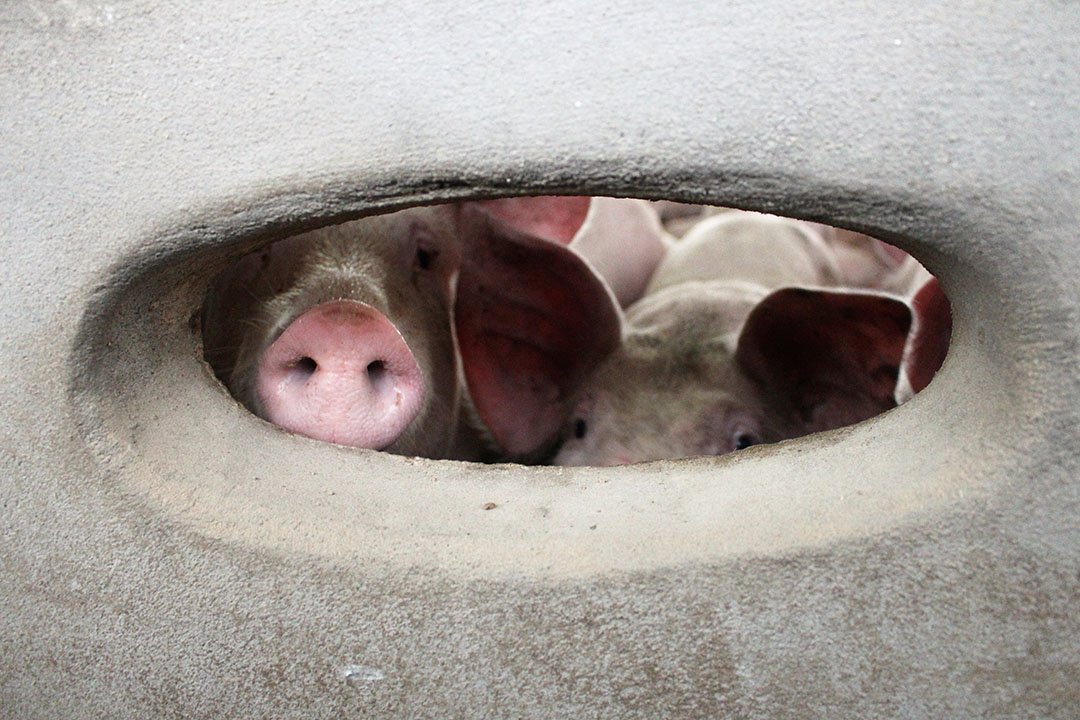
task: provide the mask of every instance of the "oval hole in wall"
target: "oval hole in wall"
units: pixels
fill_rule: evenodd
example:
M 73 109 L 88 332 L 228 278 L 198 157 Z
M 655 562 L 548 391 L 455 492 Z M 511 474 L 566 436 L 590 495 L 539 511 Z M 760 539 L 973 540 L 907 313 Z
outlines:
M 221 381 L 251 412 L 291 431 L 330 442 L 431 458 L 579 465 L 611 465 L 695 455 L 717 455 L 860 422 L 905 401 L 927 384 L 946 356 L 951 326 L 948 304 L 935 278 L 912 257 L 889 244 L 849 230 L 753 212 L 682 203 L 599 197 L 523 197 L 413 208 L 326 227 L 269 244 L 237 261 L 212 283 L 202 311 L 205 357 Z

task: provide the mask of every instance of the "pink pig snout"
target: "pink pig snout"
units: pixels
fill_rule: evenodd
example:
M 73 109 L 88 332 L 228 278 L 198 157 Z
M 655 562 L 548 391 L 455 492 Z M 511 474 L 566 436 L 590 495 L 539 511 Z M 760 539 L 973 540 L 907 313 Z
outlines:
M 423 374 L 404 339 L 387 317 L 366 304 L 347 299 L 317 305 L 296 318 L 262 354 L 257 372 L 257 392 L 266 419 L 286 429 L 316 439 L 364 448 L 381 449 L 393 443 L 406 429 L 421 409 L 424 390 Z

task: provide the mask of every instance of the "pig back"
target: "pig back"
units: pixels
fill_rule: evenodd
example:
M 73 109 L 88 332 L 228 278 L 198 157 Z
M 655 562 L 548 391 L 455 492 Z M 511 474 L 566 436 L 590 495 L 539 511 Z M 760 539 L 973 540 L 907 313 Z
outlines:
M 841 273 L 832 249 L 810 224 L 791 219 L 745 211 L 728 211 L 702 219 L 680 241 L 673 244 L 651 278 L 646 290 L 646 295 L 687 281 L 732 280 L 756 284 L 768 289 L 790 286 L 831 286 L 841 281 Z

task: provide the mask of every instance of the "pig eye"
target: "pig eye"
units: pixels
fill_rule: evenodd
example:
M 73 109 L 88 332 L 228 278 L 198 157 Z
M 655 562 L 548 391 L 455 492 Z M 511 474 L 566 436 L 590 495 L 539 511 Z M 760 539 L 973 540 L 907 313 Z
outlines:
M 749 433 L 740 433 L 735 436 L 734 450 L 740 450 L 759 443 L 759 440 L 753 435 Z
M 575 421 L 574 428 L 574 437 L 577 439 L 582 439 L 586 435 L 587 429 L 587 425 L 584 419 L 579 418 Z
M 411 228 L 411 236 L 415 245 L 415 251 L 413 263 L 415 269 L 425 271 L 430 270 L 434 265 L 439 255 L 437 243 L 430 230 L 424 225 L 420 223 L 414 223 Z
M 416 267 L 422 270 L 429 270 L 437 255 L 435 251 L 422 247 L 418 247 L 416 254 L 415 263 Z

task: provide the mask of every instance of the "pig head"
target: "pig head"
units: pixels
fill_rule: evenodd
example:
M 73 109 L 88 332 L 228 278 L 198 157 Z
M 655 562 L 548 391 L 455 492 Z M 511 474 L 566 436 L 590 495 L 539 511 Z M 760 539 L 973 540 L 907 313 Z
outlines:
M 536 237 L 470 203 L 418 208 L 358 220 L 282 239 L 241 260 L 216 280 L 208 293 L 203 316 L 205 357 L 235 397 L 255 414 L 290 431 L 334 443 L 427 457 L 469 459 L 528 455 L 557 433 L 577 385 L 618 341 L 618 315 L 609 291 L 580 257 L 559 244 Z
M 564 465 L 610 465 L 694 455 L 720 455 L 756 444 L 782 440 L 861 421 L 895 406 L 897 378 L 903 362 L 927 362 L 928 353 L 910 353 L 911 306 L 900 298 L 872 292 L 793 288 L 769 291 L 759 285 L 735 281 L 684 282 L 648 295 L 628 311 L 623 341 L 583 385 L 562 432 L 564 441 L 553 462 Z

